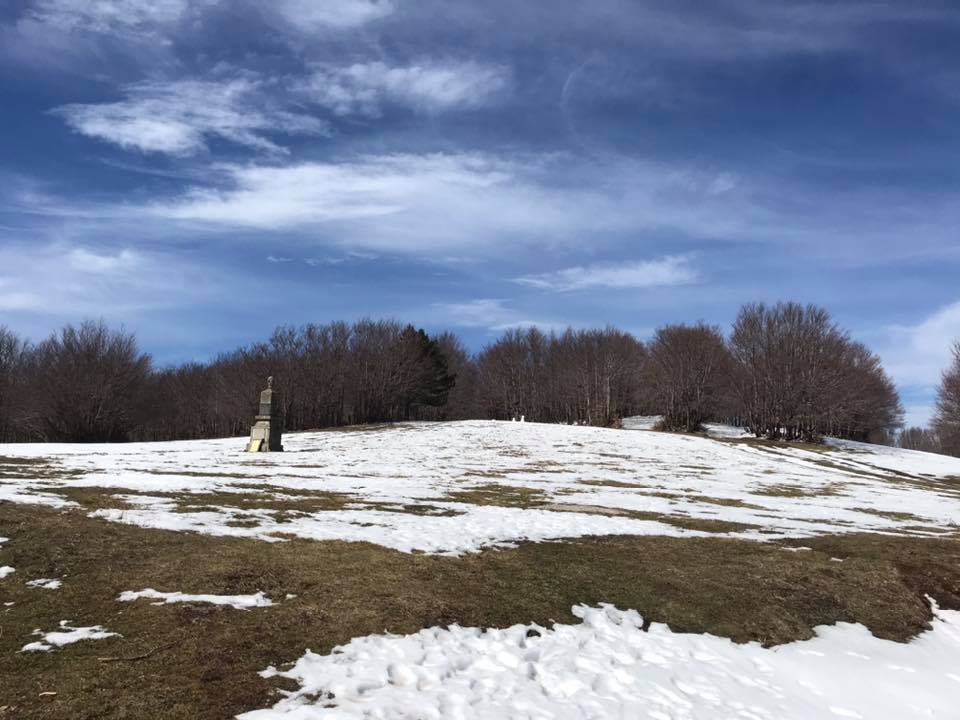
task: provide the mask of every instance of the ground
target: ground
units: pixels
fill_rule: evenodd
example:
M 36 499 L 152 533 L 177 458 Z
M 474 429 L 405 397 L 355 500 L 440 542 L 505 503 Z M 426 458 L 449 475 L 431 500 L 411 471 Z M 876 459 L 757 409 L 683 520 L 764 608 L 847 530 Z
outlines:
M 834 623 L 858 623 L 889 645 L 940 637 L 960 606 L 960 460 L 841 442 L 801 448 L 747 440 L 726 429 L 720 438 L 514 423 L 469 423 L 388 426 L 288 435 L 283 455 L 243 455 L 243 439 L 115 446 L 0 446 L 0 556 L 0 566 L 12 568 L 0 583 L 0 718 L 224 718 L 277 705 L 276 716 L 302 710 L 320 714 L 329 703 L 347 713 L 350 693 L 332 700 L 310 687 L 311 675 L 284 670 L 299 658 L 331 674 L 322 657 L 338 646 L 387 632 L 413 639 L 426 627 L 499 628 L 535 624 L 544 643 L 560 642 L 584 613 L 605 603 L 643 617 L 635 631 L 676 644 L 675 633 L 706 633 L 738 642 L 790 648 Z M 269 597 L 270 605 L 244 609 L 205 602 L 118 598 L 150 588 L 163 593 Z M 105 637 L 38 652 L 21 652 L 49 632 L 99 626 Z M 298 692 L 285 702 L 278 690 Z M 597 697 L 618 698 L 608 687 Z

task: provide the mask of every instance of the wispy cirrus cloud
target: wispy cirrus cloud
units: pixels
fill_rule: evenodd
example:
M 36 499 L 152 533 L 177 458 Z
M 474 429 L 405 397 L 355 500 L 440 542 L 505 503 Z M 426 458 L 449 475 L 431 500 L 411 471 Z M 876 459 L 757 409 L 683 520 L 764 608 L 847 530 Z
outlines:
M 55 110 L 75 131 L 128 149 L 181 156 L 204 152 L 209 138 L 217 137 L 258 150 L 279 153 L 286 151 L 267 136 L 273 133 L 320 135 L 328 133 L 328 126 L 321 120 L 306 114 L 285 109 L 265 92 L 265 82 L 253 76 L 241 76 L 223 80 L 180 80 L 167 82 L 149 81 L 124 87 L 124 100 L 108 103 L 64 105 Z
M 65 256 L 66 261 L 71 267 L 79 272 L 94 275 L 106 275 L 132 271 L 142 263 L 142 257 L 130 249 L 123 249 L 116 253 L 112 254 L 108 252 L 97 252 L 81 247 L 70 250 Z
M 267 8 L 266 12 L 279 19 L 290 28 L 303 33 L 317 32 L 328 28 L 341 30 L 358 27 L 389 16 L 396 10 L 397 4 L 392 0 L 277 0 Z
M 186 305 L 196 301 L 209 302 L 226 295 L 220 282 L 210 268 L 198 268 L 170 253 L 126 247 L 98 247 L 63 241 L 53 241 L 46 243 L 7 242 L 0 246 L 0 310 L 38 315 L 67 317 L 98 316 L 104 313 L 128 315 L 145 311 Z
M 435 256 L 438 250 L 468 251 L 471 256 L 487 256 L 514 242 L 534 246 L 576 245 L 588 231 L 600 240 L 605 234 L 660 229 L 706 237 L 724 237 L 743 231 L 759 218 L 743 187 L 719 195 L 711 191 L 715 174 L 665 168 L 659 164 L 629 163 L 593 166 L 572 158 L 553 156 L 515 156 L 510 159 L 487 153 L 434 153 L 359 156 L 337 162 L 310 162 L 281 165 L 223 165 L 221 182 L 192 187 L 181 197 L 148 205 L 135 210 L 155 218 L 200 223 L 214 229 L 249 228 L 287 233 L 328 225 L 328 235 L 351 249 Z M 566 177 L 567 183 L 556 184 L 556 176 Z
M 451 326 L 465 328 L 484 328 L 493 332 L 502 332 L 506 330 L 524 329 L 536 327 L 546 332 L 564 330 L 570 323 L 530 319 L 525 314 L 511 306 L 506 300 L 495 298 L 479 298 L 463 302 L 433 303 L 426 314 L 437 321 Z
M 698 281 L 698 272 L 692 267 L 690 258 L 685 256 L 668 256 L 663 258 L 622 263 L 610 263 L 571 267 L 552 272 L 518 277 L 515 282 L 537 288 L 564 292 L 595 288 L 621 289 L 630 288 L 647 288 L 689 284 Z
M 487 102 L 509 85 L 509 70 L 503 66 L 467 61 L 427 60 L 404 66 L 392 66 L 382 62 L 359 63 L 344 67 L 326 66 L 317 67 L 311 77 L 301 85 L 301 91 L 314 102 L 328 108 L 338 115 L 358 114 L 377 117 L 384 105 L 391 104 L 408 107 L 425 112 L 475 108 Z
M 217 0 L 203 0 L 192 3 L 188 0 L 37 0 L 27 12 L 27 18 L 53 28 L 70 31 L 87 31 L 99 33 L 134 34 L 153 34 L 158 27 L 175 23 L 181 20 L 194 7 L 214 4 Z

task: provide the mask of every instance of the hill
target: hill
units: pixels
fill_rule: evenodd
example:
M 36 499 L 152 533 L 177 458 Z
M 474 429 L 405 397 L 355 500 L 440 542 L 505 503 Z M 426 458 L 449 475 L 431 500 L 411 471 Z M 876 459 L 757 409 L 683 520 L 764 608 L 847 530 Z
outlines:
M 0 582 L 4 631 L 0 638 L 0 679 L 4 688 L 20 688 L 0 701 L 12 717 L 225 717 L 275 704 L 277 683 L 295 680 L 300 688 L 290 699 L 253 717 L 322 717 L 322 705 L 336 705 L 346 718 L 374 707 L 393 718 L 405 707 L 430 707 L 437 716 L 456 716 L 451 706 L 463 701 L 462 717 L 507 717 L 521 700 L 545 713 L 577 686 L 579 717 L 646 710 L 674 718 L 706 708 L 725 718 L 737 708 L 729 690 L 758 663 L 772 663 L 770 682 L 779 687 L 781 673 L 810 673 L 806 682 L 821 693 L 751 693 L 759 707 L 779 708 L 781 717 L 828 717 L 832 706 L 875 718 L 876 698 L 863 705 L 829 683 L 847 644 L 902 660 L 873 663 L 863 682 L 890 683 L 889 666 L 957 659 L 960 598 L 960 459 L 839 441 L 816 447 L 754 441 L 729 428 L 710 428 L 714 437 L 526 423 L 406 423 L 287 435 L 284 454 L 245 455 L 243 439 L 148 444 L 0 446 L 0 561 L 12 570 Z M 817 651 L 840 658 L 825 665 L 791 649 L 792 664 L 779 667 L 764 648 L 815 636 Z M 957 680 L 930 668 L 920 686 L 904 671 L 902 689 L 925 688 L 923 709 L 938 709 L 941 690 Z M 645 684 L 656 667 L 677 698 L 630 704 L 655 692 Z M 580 664 L 555 664 L 550 658 L 585 644 L 598 647 Z M 724 668 L 725 678 L 692 694 L 676 688 Z M 501 710 L 482 690 L 512 687 Z M 343 675 L 384 679 L 365 689 L 352 680 L 330 688 Z M 20 652 L 32 640 L 49 646 L 50 652 Z M 669 662 L 650 659 L 669 647 L 677 652 Z M 266 668 L 287 666 L 303 655 L 293 670 L 258 674 Z M 615 652 L 618 645 L 637 649 L 629 661 Z M 703 655 L 728 658 L 711 670 Z M 408 639 L 377 638 L 385 629 Z M 493 634 L 468 628 L 511 628 Z

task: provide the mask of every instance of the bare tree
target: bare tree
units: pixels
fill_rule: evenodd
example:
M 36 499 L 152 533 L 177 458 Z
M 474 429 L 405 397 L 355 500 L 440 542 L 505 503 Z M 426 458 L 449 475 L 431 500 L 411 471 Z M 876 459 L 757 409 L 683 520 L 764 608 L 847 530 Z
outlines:
M 150 357 L 139 352 L 134 335 L 121 330 L 113 332 L 101 322 L 87 321 L 78 327 L 68 326 L 31 350 L 26 357 L 22 403 L 23 408 L 16 422 L 27 435 L 46 441 L 92 442 L 125 440 L 142 419 L 144 394 L 150 371 Z
M 670 325 L 658 329 L 650 345 L 644 380 L 654 411 L 662 416 L 659 428 L 668 430 L 697 431 L 706 420 L 719 418 L 730 405 L 730 390 L 732 358 L 719 328 L 700 323 L 696 325 Z
M 17 439 L 16 425 L 14 421 L 17 396 L 18 384 L 21 380 L 23 354 L 26 349 L 23 342 L 14 333 L 4 326 L 0 326 L 0 441 L 9 441 Z
M 478 405 L 482 416 L 500 419 L 519 417 L 544 422 L 580 423 L 604 426 L 614 425 L 623 417 L 632 413 L 638 408 L 640 373 L 645 351 L 644 346 L 629 334 L 612 328 L 601 330 L 568 330 L 559 336 L 531 328 L 523 330 L 510 330 L 481 352 L 476 359 Z
M 943 452 L 950 455 L 960 456 L 960 340 L 954 344 L 952 351 L 953 355 L 952 362 L 949 368 L 944 371 L 938 391 L 937 403 L 933 426 L 939 438 Z
M 772 307 L 761 304 L 745 305 L 733 326 L 731 346 L 736 363 L 735 388 L 747 425 L 756 435 L 776 439 L 813 441 L 825 434 L 867 441 L 889 436 L 901 425 L 902 409 L 894 385 L 882 368 L 879 358 L 836 326 L 827 311 L 811 305 L 805 307 L 795 303 L 779 303 Z
M 908 428 L 901 432 L 897 439 L 897 446 L 904 449 L 935 453 L 941 452 L 942 448 L 937 433 L 929 428 L 913 426 Z

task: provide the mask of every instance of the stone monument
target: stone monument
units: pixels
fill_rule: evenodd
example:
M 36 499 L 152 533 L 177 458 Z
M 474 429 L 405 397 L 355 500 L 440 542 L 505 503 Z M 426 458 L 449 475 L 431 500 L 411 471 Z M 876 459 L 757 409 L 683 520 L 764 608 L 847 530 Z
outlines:
M 261 392 L 260 398 L 259 409 L 255 422 L 251 429 L 250 441 L 246 452 L 283 452 L 281 440 L 282 430 L 279 419 L 275 412 L 273 402 L 273 376 L 267 378 L 267 388 Z

